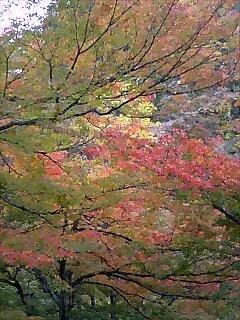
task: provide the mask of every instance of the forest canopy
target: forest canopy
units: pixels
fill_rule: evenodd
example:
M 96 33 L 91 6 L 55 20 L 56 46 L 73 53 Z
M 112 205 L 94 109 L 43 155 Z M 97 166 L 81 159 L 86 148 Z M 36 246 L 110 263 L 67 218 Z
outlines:
M 0 301 L 0 319 L 63 320 L 97 319 L 126 320 L 143 319 L 160 320 L 239 319 L 239 291 L 240 161 L 237 154 L 230 154 L 223 147 L 226 135 L 215 134 L 200 121 L 199 101 L 206 108 L 206 99 L 211 107 L 218 96 L 218 113 L 226 134 L 234 135 L 236 147 L 239 101 L 228 87 L 238 85 L 239 32 L 237 22 L 239 17 L 237 0 L 57 0 L 49 3 L 46 14 L 37 25 L 28 25 L 22 21 L 15 22 L 0 35 Z M 169 120 L 165 126 L 157 117 L 162 112 L 171 119 L 177 119 L 179 113 L 194 115 L 195 126 Z M 34 6 L 36 1 L 25 1 L 28 6 Z M 226 109 L 234 100 L 234 108 Z

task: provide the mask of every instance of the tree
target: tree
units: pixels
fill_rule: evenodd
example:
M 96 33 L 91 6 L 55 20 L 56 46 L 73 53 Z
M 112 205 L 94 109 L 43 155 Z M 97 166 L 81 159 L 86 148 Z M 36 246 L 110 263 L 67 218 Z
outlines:
M 234 74 L 236 65 L 236 23 L 231 1 L 220 2 L 216 1 L 92 1 L 82 1 L 58 1 L 50 6 L 41 28 L 12 29 L 1 36 L 1 120 L 0 131 L 2 171 L 0 176 L 1 196 L 1 282 L 5 291 L 11 287 L 18 294 L 19 319 L 25 311 L 26 316 L 65 320 L 70 319 L 141 319 L 177 319 L 194 319 L 193 312 L 210 318 L 221 313 L 229 316 L 229 307 L 237 310 L 237 248 L 235 232 L 240 223 L 238 214 L 239 160 L 215 152 L 214 142 L 191 138 L 179 128 L 157 138 L 148 131 L 153 124 L 147 120 L 155 108 L 153 101 L 157 95 L 183 95 L 187 100 L 190 93 L 223 84 Z M 192 301 L 193 309 L 187 312 L 186 304 Z

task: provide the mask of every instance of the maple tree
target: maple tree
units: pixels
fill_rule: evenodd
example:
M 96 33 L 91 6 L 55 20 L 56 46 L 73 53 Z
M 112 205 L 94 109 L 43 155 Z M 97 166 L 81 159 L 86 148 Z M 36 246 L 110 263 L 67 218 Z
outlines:
M 233 1 L 140 1 L 97 0 L 75 1 L 52 2 L 40 27 L 23 30 L 21 25 L 6 31 L 1 37 L 1 92 L 0 149 L 1 163 L 0 186 L 1 210 L 0 281 L 5 292 L 11 288 L 12 298 L 17 292 L 19 312 L 11 314 L 11 302 L 0 316 L 36 319 L 168 319 L 227 318 L 234 311 L 237 318 L 238 262 L 237 232 L 240 222 L 238 213 L 239 201 L 239 160 L 216 152 L 216 141 L 197 139 L 177 128 L 156 138 L 150 128 L 156 126 L 148 120 L 155 109 L 155 99 L 165 95 L 189 98 L 187 94 L 224 84 L 236 72 L 237 54 L 236 16 Z

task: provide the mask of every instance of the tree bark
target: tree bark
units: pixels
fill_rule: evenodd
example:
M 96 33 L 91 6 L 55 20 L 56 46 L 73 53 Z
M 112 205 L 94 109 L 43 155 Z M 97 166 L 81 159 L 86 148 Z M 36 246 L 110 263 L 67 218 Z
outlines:
M 65 290 L 61 290 L 59 298 L 59 320 L 70 320 L 68 313 L 68 305 L 67 292 Z
M 68 312 L 69 312 L 69 293 L 64 289 L 63 288 L 60 292 L 59 297 L 59 320 L 70 320 Z M 59 261 L 59 275 L 62 280 L 65 281 L 67 280 L 66 261 L 67 260 L 63 259 Z
M 110 314 L 111 316 L 111 320 L 115 320 L 119 319 L 117 317 L 116 311 L 114 309 L 116 307 L 117 301 L 117 296 L 115 292 L 111 292 L 110 295 L 110 303 L 113 308 L 113 310 L 112 309 Z

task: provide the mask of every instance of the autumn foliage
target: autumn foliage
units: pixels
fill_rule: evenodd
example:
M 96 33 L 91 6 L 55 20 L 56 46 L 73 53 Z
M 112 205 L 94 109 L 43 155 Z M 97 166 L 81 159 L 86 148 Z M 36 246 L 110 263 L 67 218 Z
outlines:
M 193 131 L 178 127 L 160 132 L 161 124 L 152 122 L 150 117 L 159 107 L 157 100 L 174 98 L 175 103 L 185 108 L 184 102 L 203 90 L 223 87 L 231 77 L 235 77 L 237 65 L 235 1 L 151 1 L 131 0 L 61 1 L 52 2 L 40 28 L 13 29 L 1 35 L 0 148 L 0 284 L 4 292 L 10 288 L 20 316 L 32 319 L 66 320 L 83 319 L 217 319 L 222 312 L 222 319 L 237 319 L 237 293 L 239 285 L 237 232 L 240 223 L 239 214 L 240 160 L 218 150 L 222 137 L 196 137 Z M 4 307 L 2 317 L 12 308 L 8 302 Z

